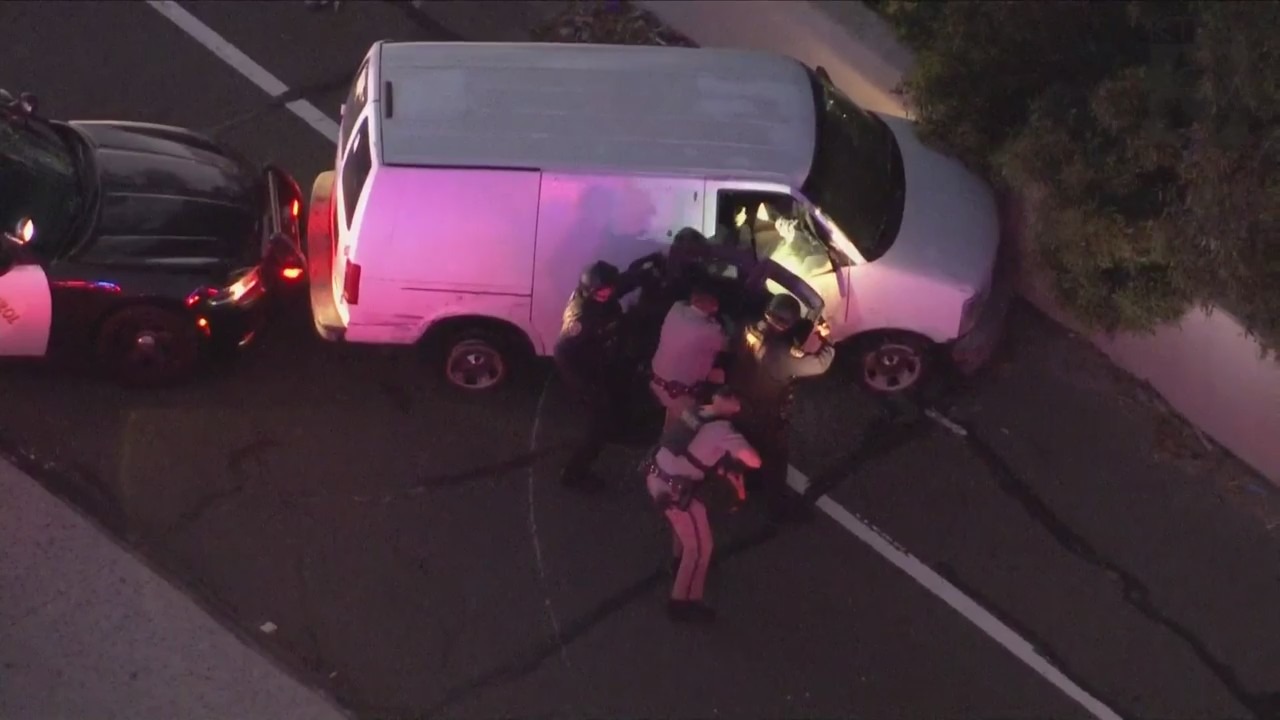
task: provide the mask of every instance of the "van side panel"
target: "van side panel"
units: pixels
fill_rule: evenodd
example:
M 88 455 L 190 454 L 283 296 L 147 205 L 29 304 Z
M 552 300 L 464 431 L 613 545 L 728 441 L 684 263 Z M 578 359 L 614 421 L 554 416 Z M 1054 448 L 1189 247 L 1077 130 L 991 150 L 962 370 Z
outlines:
M 379 257 L 365 260 L 364 276 L 401 283 L 408 290 L 440 290 L 529 296 L 531 290 L 540 180 L 538 171 L 506 170 L 410 168 L 383 166 L 377 188 L 376 211 L 392 212 L 394 221 L 390 237 L 376 242 L 384 249 Z
M 353 308 L 346 338 L 354 342 L 414 343 L 433 322 L 450 316 L 475 315 L 500 318 L 528 330 L 540 177 L 538 171 L 391 167 L 383 165 L 376 168 L 364 210 L 364 233 L 352 259 L 361 266 L 360 304 Z
M 605 260 L 625 270 L 630 262 L 647 254 L 669 249 L 676 232 L 684 227 L 701 227 L 705 180 L 700 178 L 673 178 L 638 176 L 610 176 L 547 172 L 543 174 L 537 229 L 537 250 L 534 267 L 532 319 L 537 336 L 533 341 L 543 354 L 550 354 L 560 330 L 564 310 L 583 269 L 596 260 Z

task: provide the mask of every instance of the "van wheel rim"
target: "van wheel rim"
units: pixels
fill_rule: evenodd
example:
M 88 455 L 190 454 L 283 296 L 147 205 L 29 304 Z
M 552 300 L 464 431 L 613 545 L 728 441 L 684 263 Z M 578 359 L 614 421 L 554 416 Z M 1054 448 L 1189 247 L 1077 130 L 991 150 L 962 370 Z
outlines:
M 912 348 L 902 344 L 885 344 L 865 355 L 863 362 L 864 379 L 869 387 L 882 392 L 901 392 L 915 385 L 922 373 L 923 363 L 920 354 Z
M 449 381 L 455 386 L 470 390 L 483 390 L 494 386 L 504 378 L 506 369 L 502 356 L 496 349 L 481 341 L 466 341 L 453 346 L 446 363 L 446 374 Z

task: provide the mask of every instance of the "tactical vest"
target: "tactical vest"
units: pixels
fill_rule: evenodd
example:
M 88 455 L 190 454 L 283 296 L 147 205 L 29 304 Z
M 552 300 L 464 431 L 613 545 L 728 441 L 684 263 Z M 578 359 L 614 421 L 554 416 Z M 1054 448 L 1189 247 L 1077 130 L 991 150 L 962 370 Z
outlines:
M 771 351 L 770 342 L 762 330 L 755 326 L 749 326 L 743 330 L 734 344 L 733 358 L 728 377 L 729 385 L 736 390 L 743 401 L 745 413 L 750 416 L 769 413 L 787 403 L 789 383 L 773 376 L 765 366 L 764 361 L 767 353 Z

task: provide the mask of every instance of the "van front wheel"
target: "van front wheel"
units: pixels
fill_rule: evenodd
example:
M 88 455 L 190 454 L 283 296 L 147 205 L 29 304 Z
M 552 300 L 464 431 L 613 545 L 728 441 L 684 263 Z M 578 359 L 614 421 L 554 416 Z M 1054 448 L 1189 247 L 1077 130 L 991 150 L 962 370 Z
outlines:
M 908 333 L 888 332 L 876 334 L 852 343 L 856 357 L 853 369 L 859 384 L 865 389 L 881 395 L 899 395 L 917 390 L 931 373 L 933 362 L 933 349 L 930 343 L 919 337 Z

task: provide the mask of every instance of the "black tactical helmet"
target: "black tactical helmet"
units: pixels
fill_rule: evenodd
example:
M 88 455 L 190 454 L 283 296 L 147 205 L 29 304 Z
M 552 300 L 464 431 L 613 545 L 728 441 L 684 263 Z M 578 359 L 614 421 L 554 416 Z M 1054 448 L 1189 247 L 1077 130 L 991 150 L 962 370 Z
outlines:
M 793 327 L 801 319 L 802 307 L 798 300 L 790 294 L 782 293 L 773 296 L 769 301 L 764 313 L 764 318 L 770 327 L 779 331 L 786 331 Z
M 621 273 L 617 267 L 605 261 L 598 261 L 584 269 L 580 277 L 579 286 L 580 291 L 591 294 L 603 289 L 616 287 L 619 281 Z

